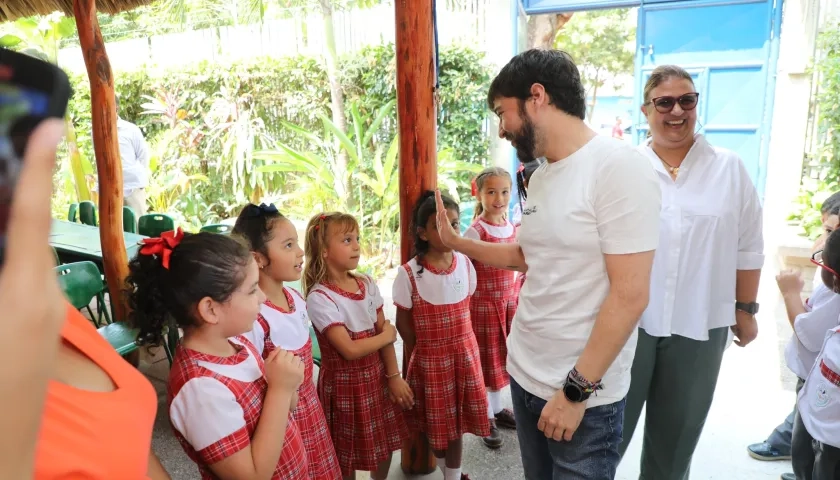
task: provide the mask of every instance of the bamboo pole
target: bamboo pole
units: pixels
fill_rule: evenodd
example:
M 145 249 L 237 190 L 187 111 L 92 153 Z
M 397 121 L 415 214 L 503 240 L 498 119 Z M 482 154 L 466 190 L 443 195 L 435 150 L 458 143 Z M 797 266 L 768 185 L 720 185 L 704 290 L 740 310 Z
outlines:
M 108 284 L 115 320 L 126 320 L 127 306 L 121 291 L 128 272 L 128 260 L 124 240 L 122 215 L 123 199 L 123 178 L 117 133 L 117 115 L 112 71 L 96 14 L 95 0 L 74 0 L 73 4 L 79 38 L 90 83 L 93 139 L 97 168 L 99 191 L 99 225 L 104 271 Z
M 435 188 L 437 177 L 435 82 L 434 36 L 432 10 L 432 0 L 396 0 L 395 5 L 396 39 L 396 64 L 397 96 L 400 144 L 399 170 L 401 251 L 401 263 L 409 261 L 413 246 L 413 236 L 410 228 L 412 221 L 411 216 L 414 205 L 423 191 Z M 409 474 L 425 474 L 433 472 L 436 467 L 436 462 L 425 436 L 414 435 L 403 445 L 401 463 L 403 471 Z M 403 374 L 409 363 L 411 352 L 403 350 Z

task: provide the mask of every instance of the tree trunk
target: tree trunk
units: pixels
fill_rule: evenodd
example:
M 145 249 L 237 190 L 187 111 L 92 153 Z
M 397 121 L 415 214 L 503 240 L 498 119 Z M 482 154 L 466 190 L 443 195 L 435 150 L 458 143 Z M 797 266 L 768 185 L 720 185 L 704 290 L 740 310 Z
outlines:
M 554 40 L 558 31 L 569 21 L 574 13 L 562 13 L 558 14 L 548 14 L 529 16 L 527 26 L 528 48 L 552 49 L 554 45 Z
M 95 0 L 74 0 L 73 4 L 80 42 L 90 82 L 92 109 L 92 130 L 99 185 L 99 226 L 103 265 L 108 285 L 115 320 L 122 321 L 126 319 L 127 307 L 122 291 L 125 279 L 128 273 L 128 262 L 123 233 L 123 178 L 117 133 L 117 115 L 112 71 L 96 15 Z
M 323 21 L 326 46 L 326 67 L 330 89 L 332 121 L 341 132 L 347 132 L 347 124 L 344 105 L 344 96 L 338 76 L 338 60 L 337 49 L 334 32 L 332 0 L 319 0 L 319 3 Z M 351 207 L 353 203 L 352 198 L 352 189 L 350 177 L 348 170 L 348 154 L 340 147 L 337 154 L 337 164 L 338 174 L 335 182 L 341 184 L 336 186 L 336 191 L 347 206 Z
M 431 1 L 396 0 L 395 5 L 396 39 L 396 75 L 400 148 L 399 165 L 400 226 L 401 240 L 400 245 L 401 263 L 407 262 L 412 251 L 413 239 L 411 228 L 411 217 L 414 206 L 423 191 L 435 188 L 437 183 L 436 112 L 434 97 L 435 73 L 432 8 Z M 436 461 L 424 436 L 414 435 L 403 444 L 401 462 L 403 471 L 409 474 L 429 474 L 436 468 Z M 405 375 L 410 359 L 411 351 L 403 350 L 403 374 Z

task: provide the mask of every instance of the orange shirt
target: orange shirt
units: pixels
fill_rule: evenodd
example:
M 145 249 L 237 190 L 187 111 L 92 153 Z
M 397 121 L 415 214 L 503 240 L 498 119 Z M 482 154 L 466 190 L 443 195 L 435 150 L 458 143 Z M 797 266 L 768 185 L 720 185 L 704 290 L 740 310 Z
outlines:
M 157 395 L 148 380 L 131 365 L 121 358 L 90 322 L 68 304 L 68 312 L 61 336 L 87 356 L 108 374 L 118 388 L 111 393 L 83 391 L 55 381 L 49 383 L 36 453 L 35 480 L 77 479 L 82 480 L 133 480 L 146 479 L 152 432 L 157 406 Z

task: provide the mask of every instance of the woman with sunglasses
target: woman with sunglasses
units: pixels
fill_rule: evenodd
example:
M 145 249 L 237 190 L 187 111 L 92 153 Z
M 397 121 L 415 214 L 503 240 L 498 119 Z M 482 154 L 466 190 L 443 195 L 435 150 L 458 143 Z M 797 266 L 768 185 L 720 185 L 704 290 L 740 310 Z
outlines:
M 690 74 L 678 66 L 664 65 L 653 70 L 645 85 L 642 111 L 649 125 L 650 137 L 639 148 L 649 159 L 659 178 L 662 195 L 660 218 L 660 240 L 652 268 L 649 304 L 641 319 L 626 408 L 620 454 L 624 454 L 634 432 L 643 407 L 647 404 L 641 463 L 641 478 L 677 480 L 688 478 L 691 460 L 712 402 L 724 351 L 731 340 L 730 329 L 737 338 L 736 345 L 745 346 L 757 336 L 757 291 L 763 261 L 762 212 L 756 190 L 740 158 L 734 152 L 710 145 L 703 135 L 695 133 L 699 96 Z

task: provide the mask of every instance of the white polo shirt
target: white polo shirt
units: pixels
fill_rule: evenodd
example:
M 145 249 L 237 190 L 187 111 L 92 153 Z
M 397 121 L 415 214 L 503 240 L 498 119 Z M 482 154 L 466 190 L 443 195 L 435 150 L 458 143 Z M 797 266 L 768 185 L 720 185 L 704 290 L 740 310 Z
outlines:
M 528 279 L 520 293 L 519 304 L 508 341 L 507 371 L 530 394 L 548 400 L 561 388 L 569 371 L 574 367 L 587 342 L 601 305 L 610 290 L 603 254 L 629 254 L 655 250 L 659 237 L 660 189 L 657 177 L 649 161 L 629 144 L 600 134 L 568 158 L 540 166 L 529 180 L 528 205 L 523 214 L 518 239 L 528 266 Z M 588 399 L 587 408 L 621 401 L 627 394 L 637 337 L 635 331 L 602 380 L 604 388 Z

